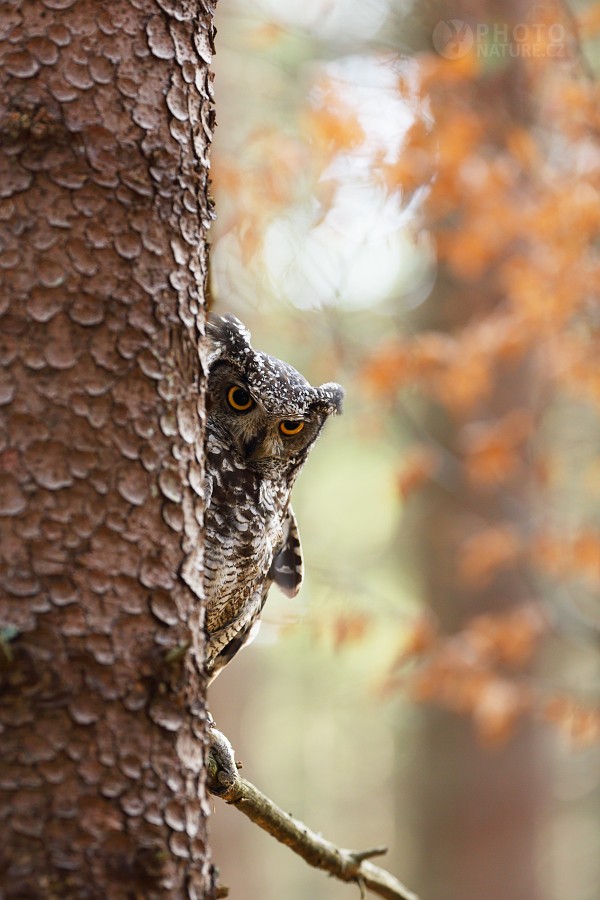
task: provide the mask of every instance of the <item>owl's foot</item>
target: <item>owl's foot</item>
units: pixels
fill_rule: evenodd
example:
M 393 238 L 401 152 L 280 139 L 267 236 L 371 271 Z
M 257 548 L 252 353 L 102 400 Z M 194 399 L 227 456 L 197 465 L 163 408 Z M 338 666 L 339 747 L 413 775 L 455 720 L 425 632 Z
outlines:
M 210 792 L 220 796 L 224 795 L 236 781 L 238 769 L 233 749 L 231 744 L 225 735 L 216 729 L 212 720 L 209 724 L 208 735 L 209 746 L 207 760 L 207 785 Z

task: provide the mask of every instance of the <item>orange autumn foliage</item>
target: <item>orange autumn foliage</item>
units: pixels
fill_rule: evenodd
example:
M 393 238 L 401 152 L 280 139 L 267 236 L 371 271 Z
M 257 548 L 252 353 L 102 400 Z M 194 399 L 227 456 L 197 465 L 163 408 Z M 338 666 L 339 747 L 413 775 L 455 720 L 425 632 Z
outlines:
M 397 481 L 399 493 L 404 500 L 424 485 L 435 473 L 441 464 L 440 454 L 431 447 L 426 445 L 418 445 L 411 448 L 405 458 Z
M 588 38 L 597 36 L 600 32 L 600 3 L 594 3 L 579 12 L 578 17 L 579 33 L 582 38 Z
M 514 409 L 501 419 L 490 422 L 472 422 L 464 426 L 460 435 L 460 446 L 463 452 L 465 466 L 468 477 L 476 484 L 484 486 L 498 484 L 514 476 L 523 464 L 522 445 L 535 429 L 530 412 L 524 409 Z
M 366 632 L 371 622 L 370 617 L 359 612 L 336 616 L 332 621 L 331 626 L 331 632 L 334 650 L 338 650 L 346 645 L 357 642 L 364 638 Z
M 481 589 L 487 587 L 500 569 L 512 566 L 519 558 L 521 543 L 519 536 L 510 526 L 494 526 L 477 532 L 464 541 L 460 549 L 458 564 L 459 575 L 466 587 Z
M 571 535 L 565 535 L 540 531 L 533 540 L 531 546 L 531 555 L 536 564 L 545 572 L 563 579 L 574 578 L 583 578 L 594 584 L 600 583 L 600 531 L 590 528 L 581 530 Z
M 580 709 L 575 701 L 545 703 L 530 674 L 536 651 L 548 635 L 542 610 L 549 604 L 541 584 L 578 581 L 596 590 L 600 579 L 600 540 L 593 508 L 583 502 L 563 517 L 571 469 L 579 469 L 563 445 L 563 407 L 583 404 L 593 441 L 600 424 L 600 329 L 597 298 L 600 269 L 600 85 L 586 76 L 577 43 L 600 32 L 600 4 L 595 2 L 579 13 L 579 36 L 557 4 L 536 11 L 546 25 L 560 25 L 567 37 L 565 55 L 550 55 L 547 32 L 521 29 L 515 53 L 488 59 L 475 48 L 454 61 L 432 53 L 416 54 L 409 75 L 397 77 L 397 95 L 415 113 L 395 156 L 385 149 L 371 150 L 371 167 L 364 181 L 398 201 L 421 196 L 412 227 L 426 233 L 435 249 L 439 285 L 434 301 L 443 307 L 447 286 L 459 311 L 447 307 L 409 328 L 398 315 L 396 336 L 383 326 L 380 340 L 358 350 L 352 360 L 370 400 L 387 414 L 408 403 L 443 423 L 443 439 L 427 440 L 427 426 L 420 427 L 411 450 L 398 461 L 395 488 L 403 505 L 418 504 L 434 484 L 465 502 L 449 529 L 449 563 L 457 592 L 474 599 L 468 618 L 445 637 L 426 613 L 406 635 L 388 683 L 410 684 L 414 697 L 469 715 L 482 739 L 492 744 L 508 738 L 522 715 L 534 715 L 586 740 L 597 733 L 598 711 Z M 317 222 L 325 221 L 343 179 L 334 163 L 367 152 L 370 135 L 347 93 L 317 65 L 306 105 L 279 130 L 266 127 L 251 134 L 244 153 L 251 162 L 243 172 L 235 155 L 216 161 L 215 183 L 230 196 L 231 208 L 222 213 L 221 232 L 235 231 L 246 263 L 259 253 L 269 224 L 293 204 L 300 182 L 311 187 Z M 355 612 L 331 618 L 323 630 L 336 649 L 365 638 L 372 619 Z M 501 614 L 480 614 L 482 598 L 510 607 L 511 597 L 497 597 L 497 585 L 525 574 L 534 601 Z M 254 34 L 257 48 L 280 40 L 279 27 L 266 26 Z M 412 678 L 403 677 L 406 665 L 415 666 Z
M 431 616 L 424 616 L 417 619 L 405 637 L 401 651 L 396 658 L 386 684 L 387 690 L 402 683 L 418 701 L 433 703 L 471 718 L 480 740 L 489 745 L 498 745 L 511 736 L 521 717 L 536 709 L 541 710 L 544 704 L 529 679 L 517 681 L 515 677 L 529 666 L 548 627 L 535 605 L 524 605 L 504 614 L 475 616 L 459 633 L 448 636 L 442 634 Z M 405 669 L 412 662 L 414 669 Z
M 560 518 L 551 526 L 534 509 L 569 476 L 569 465 L 548 464 L 545 411 L 561 401 L 587 403 L 584 413 L 593 429 L 600 428 L 600 331 L 597 314 L 600 217 L 600 90 L 596 82 L 575 77 L 577 62 L 544 59 L 543 45 L 537 60 L 519 62 L 537 106 L 530 120 L 506 122 L 479 104 L 481 90 L 491 75 L 472 53 L 455 62 L 424 55 L 420 61 L 421 90 L 431 118 L 416 120 L 397 160 L 380 166 L 387 189 L 408 193 L 427 184 L 422 221 L 435 240 L 438 262 L 456 286 L 463 285 L 471 311 L 455 328 L 417 331 L 375 349 L 363 369 L 369 387 L 385 401 L 407 392 L 434 401 L 451 422 L 454 444 L 450 449 L 455 486 L 507 509 L 521 509 L 520 518 L 474 519 L 457 544 L 456 579 L 472 597 L 492 590 L 500 577 L 528 569 L 533 585 L 537 575 L 597 587 L 600 577 L 600 531 L 585 520 L 566 531 Z M 442 637 L 427 615 L 418 621 L 404 643 L 387 684 L 406 687 L 406 677 L 399 675 L 410 659 L 418 664 L 408 682 L 415 697 L 470 716 L 482 740 L 491 744 L 509 738 L 520 716 L 536 714 L 582 744 L 600 739 L 600 711 L 570 698 L 548 702 L 527 671 L 547 630 L 542 612 L 546 599 L 541 592 L 534 603 L 500 616 L 474 616 L 454 635 Z M 399 478 L 400 496 L 409 500 L 438 470 L 439 446 L 420 441 L 415 456 L 407 458 Z M 581 13 L 581 35 L 597 33 L 600 3 Z M 523 46 L 535 40 L 534 32 L 523 36 Z M 504 395 L 500 409 L 494 408 L 498 394 Z M 560 12 L 553 6 L 549 24 Z
M 527 690 L 507 677 L 502 677 L 470 660 L 455 653 L 453 648 L 447 648 L 436 656 L 414 677 L 411 686 L 413 696 L 421 702 L 430 702 L 471 718 L 477 734 L 483 743 L 491 746 L 500 744 L 512 736 L 520 717 L 531 710 L 531 698 Z
M 308 139 L 315 147 L 323 162 L 347 150 L 351 150 L 364 143 L 366 136 L 356 113 L 342 100 L 333 82 L 325 81 L 315 85 L 314 92 L 318 98 L 305 113 L 304 131 Z
M 424 82 L 434 98 L 435 127 L 413 131 L 414 142 L 401 163 L 403 180 L 434 170 L 426 206 L 427 222 L 436 238 L 438 257 L 459 284 L 487 284 L 502 299 L 487 308 L 483 301 L 473 321 L 435 339 L 435 366 L 418 366 L 422 341 L 430 342 L 430 334 L 418 334 L 402 343 L 402 357 L 413 362 L 392 390 L 410 383 L 438 401 L 457 421 L 457 461 L 473 489 L 493 494 L 530 473 L 534 483 L 552 491 L 558 469 L 549 466 L 539 436 L 543 416 L 533 412 L 526 394 L 515 394 L 513 408 L 496 416 L 486 405 L 502 377 L 512 377 L 527 358 L 530 371 L 543 379 L 545 398 L 563 394 L 600 402 L 600 358 L 597 326 L 592 312 L 599 270 L 597 235 L 600 229 L 600 179 L 597 166 L 569 168 L 547 154 L 553 136 L 518 125 L 491 139 L 483 113 L 478 128 L 464 112 L 465 96 L 477 94 L 477 75 L 468 67 L 455 78 L 454 94 L 440 86 L 435 69 L 451 70 L 438 60 L 427 69 Z M 600 740 L 600 710 L 571 698 L 547 702 L 529 675 L 521 680 L 547 630 L 534 606 L 501 617 L 475 616 L 455 636 L 435 638 L 430 625 L 412 686 L 416 697 L 470 716 L 483 742 L 500 742 L 509 737 L 521 716 L 535 714 L 559 728 L 578 745 Z M 511 522 L 483 525 L 463 540 L 457 562 L 458 576 L 468 590 L 487 590 L 501 572 L 527 566 L 563 580 L 582 579 L 597 585 L 600 576 L 600 537 L 596 528 L 584 526 L 569 535 L 542 527 L 521 529 Z M 545 85 L 545 104 L 560 113 L 551 124 L 575 156 L 580 151 L 574 142 L 586 140 L 587 151 L 600 156 L 597 85 L 570 81 L 554 71 Z M 464 125 L 463 134 L 456 136 L 456 122 Z M 542 66 L 535 78 L 544 78 Z M 444 102 L 435 105 L 436 93 Z
M 600 709 L 578 702 L 572 697 L 564 695 L 554 695 L 541 704 L 540 717 L 544 720 L 556 726 L 575 747 L 584 748 L 600 741 Z

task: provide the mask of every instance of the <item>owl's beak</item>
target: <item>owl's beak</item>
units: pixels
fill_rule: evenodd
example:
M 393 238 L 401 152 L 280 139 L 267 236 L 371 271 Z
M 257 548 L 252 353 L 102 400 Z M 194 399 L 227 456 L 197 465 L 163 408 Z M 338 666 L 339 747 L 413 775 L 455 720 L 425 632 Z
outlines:
M 268 434 L 263 434 L 256 437 L 246 445 L 246 460 L 250 462 L 262 460 L 263 459 L 275 457 L 279 455 L 278 448 L 270 438 Z

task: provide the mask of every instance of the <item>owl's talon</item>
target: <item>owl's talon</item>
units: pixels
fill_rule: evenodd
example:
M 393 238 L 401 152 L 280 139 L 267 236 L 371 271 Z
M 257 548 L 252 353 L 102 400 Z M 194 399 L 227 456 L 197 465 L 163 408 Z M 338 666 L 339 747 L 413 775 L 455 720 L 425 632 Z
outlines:
M 224 795 L 233 785 L 237 779 L 237 764 L 232 746 L 227 737 L 211 725 L 208 731 L 209 748 L 207 762 L 207 785 L 210 792 L 217 795 Z

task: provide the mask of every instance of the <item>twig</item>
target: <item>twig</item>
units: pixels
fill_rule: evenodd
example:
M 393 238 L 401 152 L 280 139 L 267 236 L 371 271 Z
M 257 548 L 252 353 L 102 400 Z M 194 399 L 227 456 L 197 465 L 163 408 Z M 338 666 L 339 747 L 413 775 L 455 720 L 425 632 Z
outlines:
M 387 900 L 418 900 L 417 896 L 406 888 L 391 874 L 370 862 L 370 858 L 385 854 L 388 848 L 380 847 L 362 851 L 354 851 L 337 847 L 282 810 L 252 784 L 241 777 L 228 766 L 222 767 L 211 754 L 209 761 L 209 790 L 227 803 L 236 807 L 258 825 L 305 860 L 310 865 L 325 871 L 342 881 L 358 883 L 364 897 L 364 888 Z

